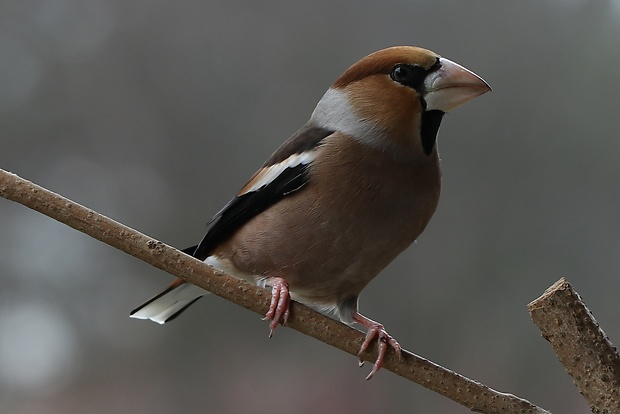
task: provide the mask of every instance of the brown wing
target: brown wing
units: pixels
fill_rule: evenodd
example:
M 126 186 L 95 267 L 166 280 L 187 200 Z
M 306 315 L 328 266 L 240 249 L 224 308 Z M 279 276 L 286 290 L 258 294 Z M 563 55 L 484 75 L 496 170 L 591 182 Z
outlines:
M 209 222 L 211 227 L 192 255 L 201 260 L 205 259 L 214 247 L 225 240 L 252 218 L 290 194 L 296 192 L 306 184 L 308 180 L 307 170 L 313 158 L 313 150 L 326 138 L 334 132 L 307 124 L 285 142 L 281 146 L 243 188 L 240 193 L 227 203 Z

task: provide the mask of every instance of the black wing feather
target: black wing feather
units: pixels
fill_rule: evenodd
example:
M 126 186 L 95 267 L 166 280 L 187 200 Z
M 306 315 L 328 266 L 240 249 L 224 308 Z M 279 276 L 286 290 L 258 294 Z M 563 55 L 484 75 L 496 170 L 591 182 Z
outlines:
M 287 195 L 299 190 L 307 181 L 307 165 L 301 164 L 294 167 L 286 169 L 269 184 L 257 190 L 243 194 L 232 199 L 215 219 L 208 232 L 196 249 L 193 255 L 203 261 L 215 246 L 229 237 L 245 223 Z
M 256 190 L 239 195 L 228 202 L 209 222 L 211 226 L 203 239 L 193 253 L 194 257 L 203 260 L 208 256 L 213 248 L 228 238 L 252 218 L 276 203 L 283 198 L 303 187 L 308 182 L 308 164 L 299 164 L 295 166 L 287 168 L 270 183 Z M 263 168 L 282 162 L 292 155 L 307 151 L 319 145 L 322 140 L 334 132 L 313 126 L 306 125 L 290 138 L 268 159 Z

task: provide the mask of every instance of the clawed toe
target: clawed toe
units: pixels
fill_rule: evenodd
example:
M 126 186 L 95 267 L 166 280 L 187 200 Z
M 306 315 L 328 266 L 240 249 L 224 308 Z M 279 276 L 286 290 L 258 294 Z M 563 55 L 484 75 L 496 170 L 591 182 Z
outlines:
M 269 325 L 270 329 L 269 337 L 271 337 L 281 320 L 285 326 L 290 314 L 290 295 L 288 283 L 283 278 L 269 278 L 267 284 L 272 286 L 272 294 L 270 308 L 263 319 L 271 321 Z
M 367 328 L 367 332 L 363 342 L 358 353 L 360 368 L 364 362 L 362 357 L 374 339 L 378 342 L 378 354 L 371 371 L 366 378 L 366 381 L 370 379 L 382 368 L 388 347 L 393 348 L 400 360 L 402 357 L 402 349 L 400 345 L 392 336 L 388 334 L 383 325 L 355 312 L 353 315 L 353 320 Z M 284 279 L 277 277 L 267 279 L 266 284 L 272 287 L 272 293 L 270 307 L 263 319 L 270 321 L 269 326 L 270 330 L 269 337 L 271 337 L 280 322 L 285 325 L 290 315 L 290 296 L 289 285 Z
M 362 366 L 364 362 L 361 358 L 363 354 L 368 348 L 370 344 L 375 338 L 378 342 L 378 355 L 371 371 L 366 378 L 367 381 L 372 378 L 376 372 L 381 369 L 388 346 L 391 346 L 397 354 L 400 360 L 402 357 L 402 349 L 399 343 L 390 335 L 387 332 L 381 324 L 371 320 L 356 312 L 353 316 L 354 320 L 367 328 L 366 336 L 361 346 L 358 355 L 359 359 L 359 365 Z

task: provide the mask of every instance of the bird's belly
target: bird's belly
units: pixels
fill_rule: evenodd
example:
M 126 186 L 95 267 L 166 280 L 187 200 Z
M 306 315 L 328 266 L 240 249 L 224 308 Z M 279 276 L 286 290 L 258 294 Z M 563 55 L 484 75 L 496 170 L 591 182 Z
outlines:
M 257 280 L 272 277 L 281 277 L 287 281 L 293 293 L 306 304 L 340 304 L 358 296 L 361 291 L 378 273 L 419 236 L 435 211 L 440 193 L 440 174 L 437 154 L 418 160 L 394 160 L 389 154 L 364 147 L 359 151 L 355 151 L 361 144 L 345 137 L 336 137 L 322 145 L 319 150 L 325 153 L 314 161 L 308 181 L 300 190 L 288 195 L 250 220 L 225 242 L 218 246 L 212 253 L 230 263 L 237 269 Z M 338 149 L 332 147 L 340 142 Z
M 270 277 L 282 277 L 289 283 L 293 297 L 304 303 L 330 307 L 336 306 L 349 298 L 357 297 L 364 287 L 388 264 L 417 238 L 427 224 L 434 209 L 422 209 L 415 203 L 404 203 L 397 208 L 409 210 L 397 214 L 351 208 L 338 210 L 343 214 L 333 214 L 333 206 L 295 204 L 294 196 L 280 202 L 279 209 L 268 210 L 253 219 L 249 226 L 245 226 L 228 242 L 223 244 L 215 253 L 221 262 L 228 263 L 222 270 L 233 269 L 238 276 L 258 282 Z M 299 220 L 300 214 L 305 216 Z

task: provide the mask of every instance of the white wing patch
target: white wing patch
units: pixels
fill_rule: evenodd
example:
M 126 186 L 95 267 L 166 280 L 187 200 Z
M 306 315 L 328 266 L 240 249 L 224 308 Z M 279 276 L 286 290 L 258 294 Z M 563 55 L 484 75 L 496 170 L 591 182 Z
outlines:
M 301 165 L 306 165 L 312 162 L 316 157 L 316 150 L 311 151 L 307 151 L 297 154 L 293 154 L 283 161 L 261 169 L 253 178 L 242 190 L 238 195 L 240 195 L 257 190 L 268 185 L 288 168 L 292 168 Z

